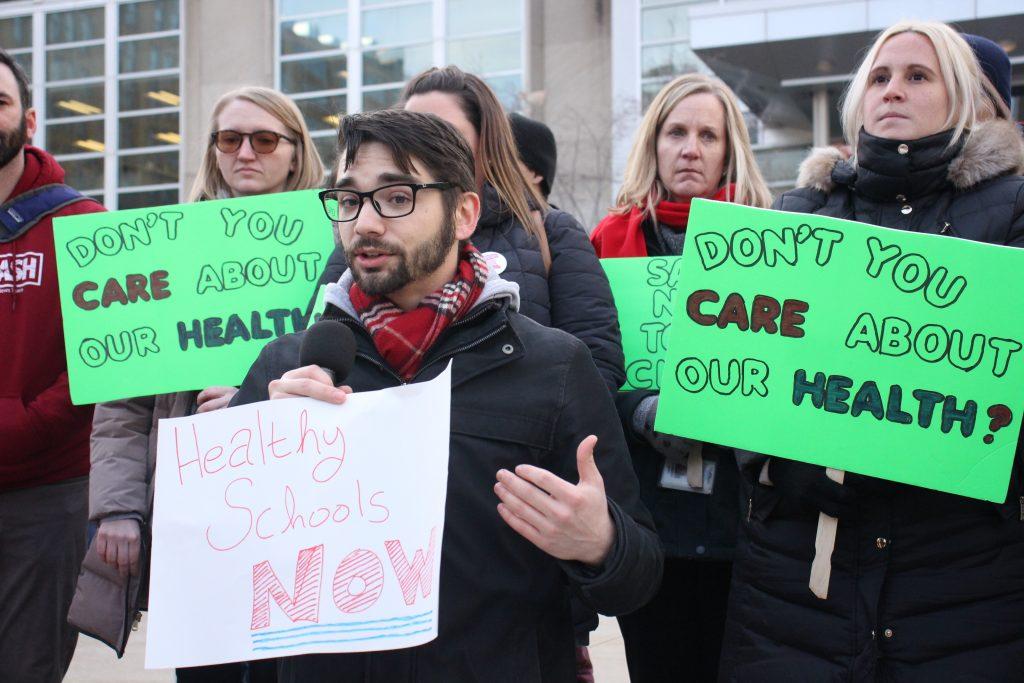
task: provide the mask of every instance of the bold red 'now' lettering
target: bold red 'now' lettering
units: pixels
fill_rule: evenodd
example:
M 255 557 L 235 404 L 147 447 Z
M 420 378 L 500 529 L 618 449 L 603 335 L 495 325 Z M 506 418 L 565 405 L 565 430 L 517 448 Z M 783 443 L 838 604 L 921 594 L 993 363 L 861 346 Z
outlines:
M 370 550 L 358 549 L 348 554 L 339 564 L 334 575 L 333 584 L 333 601 L 342 613 L 354 613 L 364 611 L 376 603 L 383 589 L 383 566 L 377 555 Z M 351 591 L 354 579 L 362 580 L 362 590 L 357 592 Z
M 253 599 L 251 631 L 270 626 L 270 600 L 271 596 L 291 622 L 304 621 L 317 623 L 323 565 L 324 546 L 320 544 L 300 551 L 297 558 L 295 575 L 294 598 L 289 595 L 268 561 L 261 562 L 253 566 Z
M 400 541 L 395 540 L 385 541 L 385 547 L 400 585 L 405 603 L 410 606 L 416 602 L 416 587 L 419 583 L 421 593 L 424 598 L 428 597 L 431 591 L 432 577 L 433 555 L 435 548 L 435 535 L 436 529 L 431 529 L 428 552 L 424 555 L 421 549 L 417 549 L 414 555 L 413 562 L 409 563 Z

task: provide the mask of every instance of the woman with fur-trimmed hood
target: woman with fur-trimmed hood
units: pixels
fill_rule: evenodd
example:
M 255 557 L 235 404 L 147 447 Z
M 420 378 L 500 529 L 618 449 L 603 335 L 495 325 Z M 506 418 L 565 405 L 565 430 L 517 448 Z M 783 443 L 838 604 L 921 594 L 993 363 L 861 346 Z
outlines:
M 1020 680 L 1024 674 L 1024 491 L 1019 448 L 1005 502 L 997 504 L 851 474 L 842 486 L 828 479 L 823 467 L 751 454 L 743 460 L 747 515 L 740 531 L 720 676 L 722 681 L 855 681 Z M 937 22 L 903 22 L 881 32 L 856 73 L 843 103 L 843 127 L 854 156 L 846 162 L 835 149 L 815 150 L 800 168 L 799 188 L 780 196 L 773 208 L 843 218 L 893 228 L 1016 247 L 1024 246 L 1024 145 L 1000 97 L 982 75 L 968 44 L 952 28 Z M 827 600 L 820 600 L 807 588 L 819 510 L 840 518 Z M 920 467 L 929 467 L 927 453 L 921 453 Z

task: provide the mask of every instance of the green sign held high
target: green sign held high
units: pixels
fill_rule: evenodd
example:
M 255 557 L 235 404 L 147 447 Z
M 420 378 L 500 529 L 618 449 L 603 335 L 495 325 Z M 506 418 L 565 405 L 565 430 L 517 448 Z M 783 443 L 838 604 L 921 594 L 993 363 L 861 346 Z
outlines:
M 656 430 L 996 502 L 1004 501 L 1024 408 L 1024 311 L 1006 304 L 1006 285 L 1024 271 L 1024 251 L 943 236 L 909 233 L 831 218 L 758 209 L 728 203 L 695 201 L 691 213 L 664 371 Z
M 55 242 L 71 397 L 78 404 L 240 383 L 264 344 L 277 337 L 306 327 L 305 308 L 333 245 L 331 228 L 313 189 L 306 191 L 60 218 L 55 221 Z

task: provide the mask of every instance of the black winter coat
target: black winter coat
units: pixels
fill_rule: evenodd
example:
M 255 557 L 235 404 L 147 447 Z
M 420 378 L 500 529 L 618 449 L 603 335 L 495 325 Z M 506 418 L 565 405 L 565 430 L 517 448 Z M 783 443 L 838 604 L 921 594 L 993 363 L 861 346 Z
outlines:
M 723 681 L 856 681 L 1024 681 L 1024 492 L 1020 485 L 1022 455 L 1019 447 L 1006 501 L 1001 505 L 866 477 L 847 477 L 857 495 L 855 512 L 840 517 L 828 600 L 818 600 L 808 588 L 818 513 L 798 497 L 782 497 L 777 488 L 757 483 L 763 457 L 747 461 L 743 483 L 751 506 L 737 548 L 721 671 Z M 834 150 L 818 150 L 801 166 L 800 188 L 782 196 L 774 206 L 783 210 L 824 215 L 1002 245 L 1024 246 L 1024 145 L 1017 131 L 1004 121 L 979 125 L 965 145 L 946 151 L 944 134 L 902 143 L 861 134 L 857 167 L 839 160 Z
M 501 203 L 495 190 L 486 185 L 482 196 L 483 204 L 481 216 L 471 242 L 482 252 L 494 251 L 506 257 L 507 266 L 501 277 L 520 284 L 520 313 L 541 324 L 568 332 L 586 344 L 609 391 L 613 393 L 625 382 L 624 359 L 616 309 L 608 281 L 584 229 L 572 215 L 557 209 L 550 209 L 543 218 L 552 260 L 550 271 L 546 273 L 539 245 L 534 237 L 523 228 L 512 213 Z M 339 245 L 330 257 L 317 286 L 337 281 L 348 267 L 343 250 Z
M 641 489 L 641 498 L 652 515 L 666 556 L 670 557 L 729 561 L 733 556 L 739 512 L 739 491 L 737 466 L 732 449 L 705 443 L 702 452 L 705 462 L 716 462 L 714 489 L 707 495 L 664 488 L 659 485 L 666 459 L 633 430 L 633 414 L 644 398 L 658 394 L 650 389 L 618 392 L 616 403 Z M 648 256 L 674 255 L 665 253 L 659 241 L 653 238 L 651 222 L 646 220 L 643 226 Z
M 642 505 L 612 401 L 585 345 L 562 331 L 546 328 L 508 309 L 507 301 L 493 300 L 484 303 L 443 332 L 412 382 L 423 382 L 437 376 L 453 358 L 450 459 L 440 578 L 439 637 L 430 643 L 409 649 L 362 654 L 310 655 L 283 660 L 282 682 L 478 682 L 575 682 L 573 627 L 569 605 L 572 594 L 597 611 L 617 615 L 642 606 L 659 586 L 662 556 L 650 517 Z M 576 447 L 587 434 L 598 434 L 597 463 L 603 476 L 616 533 L 615 543 L 600 572 L 549 556 L 518 535 L 498 515 L 493 487 L 497 470 L 530 462 L 570 481 L 577 481 Z M 266 400 L 269 381 L 298 366 L 302 332 L 281 337 L 264 348 L 232 404 Z M 339 319 L 353 330 L 357 341 L 357 360 L 346 381 L 357 393 L 401 384 L 376 349 L 366 329 L 350 315 L 328 305 L 324 317 Z

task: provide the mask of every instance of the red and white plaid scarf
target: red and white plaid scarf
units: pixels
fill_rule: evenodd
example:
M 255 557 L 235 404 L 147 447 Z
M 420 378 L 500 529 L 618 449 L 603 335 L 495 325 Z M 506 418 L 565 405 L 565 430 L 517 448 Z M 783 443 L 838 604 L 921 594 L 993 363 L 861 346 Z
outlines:
M 484 258 L 476 248 L 467 243 L 461 250 L 455 278 L 437 291 L 429 295 L 414 309 L 405 312 L 385 296 L 368 296 L 354 283 L 349 292 L 351 301 L 362 323 L 370 333 L 377 349 L 390 366 L 407 382 L 418 370 L 424 357 L 446 327 L 470 310 L 479 297 L 489 276 L 489 268 Z

